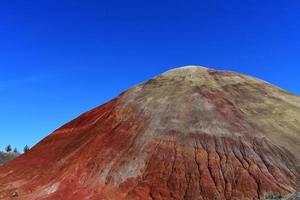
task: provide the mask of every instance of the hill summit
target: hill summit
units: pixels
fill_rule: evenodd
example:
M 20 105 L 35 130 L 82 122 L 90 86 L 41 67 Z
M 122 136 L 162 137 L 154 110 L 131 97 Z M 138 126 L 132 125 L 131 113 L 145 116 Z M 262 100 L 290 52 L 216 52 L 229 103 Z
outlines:
M 83 114 L 55 131 L 40 142 L 28 152 L 0 168 L 0 199 L 16 196 L 22 199 L 65 199 L 69 200 L 84 199 L 147 199 L 151 200 L 168 199 L 221 199 L 261 199 L 267 194 L 284 195 L 300 190 L 300 98 L 261 80 L 233 72 L 219 71 L 197 66 L 188 66 L 170 70 L 128 90 L 109 102 Z

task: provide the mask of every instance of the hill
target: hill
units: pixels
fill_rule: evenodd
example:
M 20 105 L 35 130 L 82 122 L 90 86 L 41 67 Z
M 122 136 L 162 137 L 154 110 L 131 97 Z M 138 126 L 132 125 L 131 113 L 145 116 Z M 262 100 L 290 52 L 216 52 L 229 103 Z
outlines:
M 299 191 L 300 184 L 300 98 L 261 80 L 233 72 L 218 71 L 202 67 L 190 66 L 171 70 L 131 88 L 107 103 L 83 114 L 55 131 L 40 142 L 28 152 L 0 168 L 0 198 L 7 198 L 17 196 L 21 199 L 65 199 L 69 200 L 84 199 L 147 199 L 151 200 L 166 199 L 263 199 L 267 194 L 284 195 Z

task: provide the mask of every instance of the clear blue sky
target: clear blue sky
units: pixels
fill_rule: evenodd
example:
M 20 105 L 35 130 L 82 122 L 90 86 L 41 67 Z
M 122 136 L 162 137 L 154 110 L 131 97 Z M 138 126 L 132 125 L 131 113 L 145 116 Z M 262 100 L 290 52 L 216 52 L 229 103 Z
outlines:
M 31 146 L 60 126 L 82 113 L 111 99 L 128 88 L 174 67 L 193 64 L 202 65 L 217 69 L 236 71 L 263 79 L 296 94 L 300 95 L 300 0 L 199 0 L 195 1 L 137 0 L 80 1 L 54 0 L 27 1 L 21 0 L 10 1 L 6 0 L 0 2 L 0 134 L 0 150 L 8 143 L 21 149 L 26 144 Z

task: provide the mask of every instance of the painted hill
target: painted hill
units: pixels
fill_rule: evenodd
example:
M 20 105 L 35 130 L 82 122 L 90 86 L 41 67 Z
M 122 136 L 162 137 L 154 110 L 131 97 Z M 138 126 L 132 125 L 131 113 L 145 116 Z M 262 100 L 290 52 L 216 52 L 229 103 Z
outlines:
M 53 199 L 65 199 L 69 200 L 84 199 L 147 199 L 151 200 L 168 199 L 262 199 L 266 194 L 284 195 L 299 191 L 300 183 L 300 98 L 260 80 L 233 72 L 217 71 L 201 67 L 190 66 L 171 70 L 126 91 L 113 100 L 82 115 L 58 129 L 40 142 L 28 152 L 0 168 L 0 199 Z

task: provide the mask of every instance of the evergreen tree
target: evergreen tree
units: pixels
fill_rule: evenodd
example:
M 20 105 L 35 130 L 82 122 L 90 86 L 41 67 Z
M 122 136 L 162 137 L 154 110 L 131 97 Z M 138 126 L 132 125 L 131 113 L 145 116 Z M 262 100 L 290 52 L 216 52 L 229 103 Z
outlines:
M 24 149 L 24 153 L 27 153 L 25 152 L 29 151 L 29 149 L 30 149 L 28 145 L 25 145 Z
M 15 153 L 19 153 L 17 149 L 18 148 L 14 148 L 13 152 Z
M 12 148 L 11 149 L 11 145 L 7 145 L 5 149 L 7 153 L 8 152 L 11 152 Z

